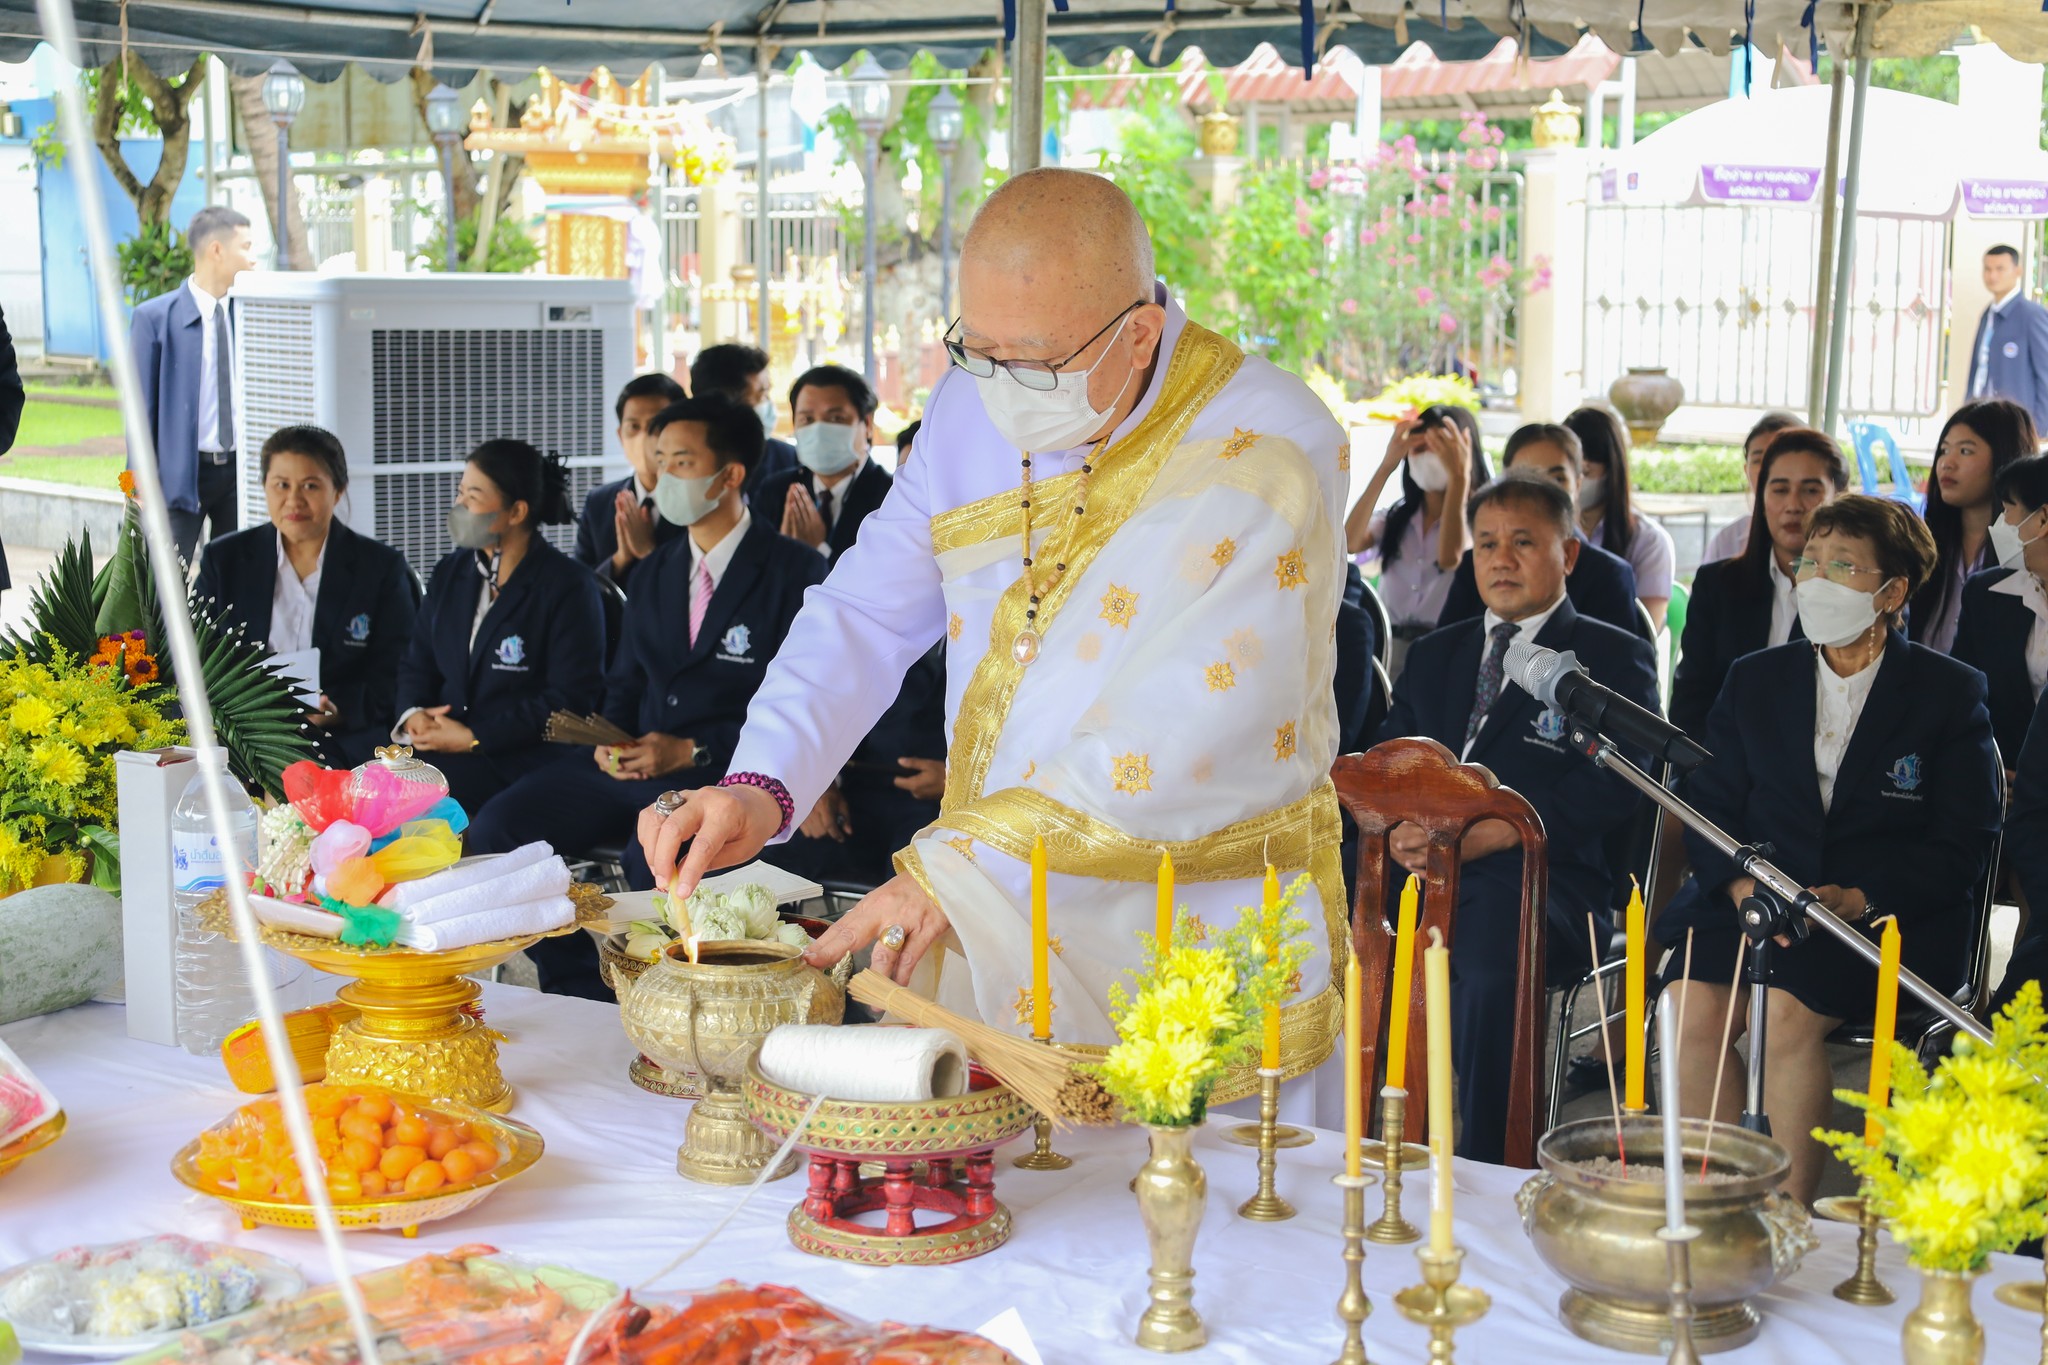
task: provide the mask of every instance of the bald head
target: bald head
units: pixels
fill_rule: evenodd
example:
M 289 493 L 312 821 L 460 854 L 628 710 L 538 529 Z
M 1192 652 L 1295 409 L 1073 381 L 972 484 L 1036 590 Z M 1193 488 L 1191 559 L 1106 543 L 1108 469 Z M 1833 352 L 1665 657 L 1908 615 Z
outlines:
M 1154 278 L 1154 252 L 1145 226 L 1130 198 L 1110 180 L 1094 173 L 1058 168 L 1038 168 L 1014 176 L 995 190 L 976 213 L 962 246 L 961 271 L 990 270 L 1021 278 L 1032 288 L 1058 293 L 1073 301 L 1120 307 L 1150 296 Z

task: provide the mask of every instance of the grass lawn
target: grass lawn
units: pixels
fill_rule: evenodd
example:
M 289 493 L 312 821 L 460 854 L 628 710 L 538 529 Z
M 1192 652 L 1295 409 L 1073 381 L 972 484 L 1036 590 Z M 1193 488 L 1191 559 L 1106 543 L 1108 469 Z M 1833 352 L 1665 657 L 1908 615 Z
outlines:
M 60 447 L 74 445 L 91 438 L 118 437 L 124 432 L 119 410 L 35 401 L 31 399 L 25 407 L 15 445 L 19 447 Z
M 117 490 L 118 475 L 125 466 L 125 458 L 119 454 L 74 456 L 39 454 L 11 454 L 0 458 L 0 476 L 93 487 L 109 491 Z
M 110 384 L 31 382 L 25 386 L 29 395 L 47 394 L 71 397 L 99 399 L 111 402 L 117 401 L 116 392 Z

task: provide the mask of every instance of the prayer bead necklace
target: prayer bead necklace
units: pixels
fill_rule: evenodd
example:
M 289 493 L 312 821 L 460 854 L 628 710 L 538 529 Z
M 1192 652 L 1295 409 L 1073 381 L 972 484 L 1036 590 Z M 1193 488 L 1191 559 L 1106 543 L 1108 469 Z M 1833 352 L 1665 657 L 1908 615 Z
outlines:
M 1028 451 L 1022 456 L 1022 482 L 1020 502 L 1023 576 L 1029 590 L 1025 627 L 1012 641 L 1012 658 L 1021 666 L 1030 666 L 1040 654 L 1041 636 L 1036 628 L 1036 619 L 1042 598 L 1052 592 L 1068 567 L 1064 562 L 1056 562 L 1050 576 L 1040 585 L 1035 572 L 1032 544 L 1031 494 L 1033 485 L 1032 458 Z M 1076 522 L 1085 514 L 1088 486 L 1094 463 L 1109 439 L 1103 438 L 1083 462 L 1074 495 L 1073 516 Z

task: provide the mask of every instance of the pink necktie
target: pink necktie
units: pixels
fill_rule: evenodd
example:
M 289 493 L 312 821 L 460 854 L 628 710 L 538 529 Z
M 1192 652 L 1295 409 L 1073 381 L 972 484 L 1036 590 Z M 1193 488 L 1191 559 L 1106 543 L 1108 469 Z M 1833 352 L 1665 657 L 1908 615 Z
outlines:
M 689 637 L 692 647 L 696 643 L 698 634 L 714 592 L 714 587 L 707 563 L 700 558 L 695 570 L 689 615 Z

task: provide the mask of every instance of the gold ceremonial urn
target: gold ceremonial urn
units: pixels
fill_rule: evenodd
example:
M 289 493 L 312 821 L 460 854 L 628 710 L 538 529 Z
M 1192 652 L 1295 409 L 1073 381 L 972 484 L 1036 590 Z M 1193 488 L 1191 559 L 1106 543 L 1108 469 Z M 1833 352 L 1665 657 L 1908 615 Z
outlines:
M 1586 1119 L 1554 1128 L 1538 1142 L 1538 1159 L 1544 1169 L 1517 1192 L 1517 1207 L 1539 1258 L 1570 1285 L 1560 1301 L 1560 1317 L 1574 1333 L 1597 1344 L 1635 1353 L 1663 1355 L 1669 1340 L 1670 1273 L 1665 1245 L 1656 1234 L 1665 1223 L 1661 1120 L 1649 1116 L 1623 1119 L 1622 1134 L 1630 1162 L 1657 1170 L 1658 1179 L 1622 1179 L 1582 1165 L 1616 1157 L 1616 1131 L 1611 1118 Z M 1687 1118 L 1680 1124 L 1690 1180 L 1685 1189 L 1687 1220 L 1701 1231 L 1691 1247 L 1695 1347 L 1703 1354 L 1733 1349 L 1755 1339 L 1762 1320 L 1750 1301 L 1796 1270 L 1804 1255 L 1818 1246 L 1806 1209 L 1777 1189 L 1789 1169 L 1785 1149 L 1767 1137 L 1726 1124 L 1710 1124 Z M 1698 1168 L 1704 1153 L 1718 1183 L 1698 1183 Z
M 1901 1336 L 1903 1358 L 1907 1365 L 1982 1365 L 1986 1357 L 1985 1331 L 1973 1312 L 1972 1288 L 1981 1271 L 1922 1270 L 1922 1299 L 1904 1321 Z
M 775 941 L 722 940 L 698 943 L 698 961 L 690 961 L 685 943 L 677 943 L 635 980 L 615 972 L 625 1033 L 639 1051 L 667 1071 L 687 1075 L 702 1092 L 687 1121 L 676 1167 L 684 1177 L 710 1184 L 749 1184 L 773 1156 L 778 1145 L 749 1122 L 741 1094 L 748 1063 L 769 1031 L 784 1023 L 840 1023 L 846 1000 L 841 985 L 803 962 L 799 949 Z M 793 1154 L 770 1178 L 786 1176 L 797 1164 Z

